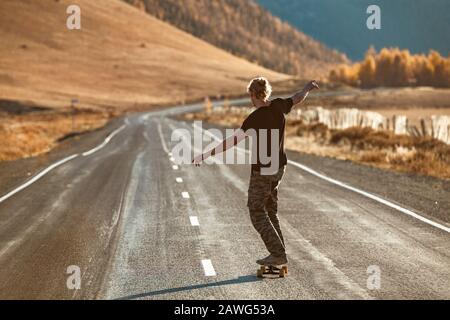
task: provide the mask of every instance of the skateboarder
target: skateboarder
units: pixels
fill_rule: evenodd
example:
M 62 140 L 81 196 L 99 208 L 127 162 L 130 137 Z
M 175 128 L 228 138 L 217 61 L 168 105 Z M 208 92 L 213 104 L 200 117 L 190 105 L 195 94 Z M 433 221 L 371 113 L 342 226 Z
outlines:
M 252 223 L 262 238 L 270 255 L 263 259 L 257 260 L 258 264 L 266 266 L 278 266 L 287 264 L 285 245 L 277 214 L 278 188 L 286 168 L 287 158 L 284 149 L 285 117 L 293 108 L 297 104 L 304 102 L 310 91 L 320 88 L 315 81 L 310 81 L 301 91 L 286 99 L 279 98 L 269 101 L 272 89 L 268 79 L 261 77 L 252 80 L 249 84 L 247 89 L 253 105 L 257 109 L 248 116 L 243 123 L 240 129 L 214 148 L 194 158 L 192 163 L 198 166 L 207 158 L 223 152 L 236 145 L 248 136 L 252 137 L 253 146 L 256 144 L 256 156 L 252 153 L 252 167 L 248 193 L 248 206 Z M 267 135 L 264 139 L 263 134 Z

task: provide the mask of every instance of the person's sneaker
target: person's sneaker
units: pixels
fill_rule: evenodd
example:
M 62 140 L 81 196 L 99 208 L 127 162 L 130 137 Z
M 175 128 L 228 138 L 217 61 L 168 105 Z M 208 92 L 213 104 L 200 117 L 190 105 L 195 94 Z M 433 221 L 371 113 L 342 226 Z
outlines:
M 267 257 L 263 259 L 257 260 L 257 264 L 265 266 L 278 266 L 287 264 L 288 262 L 286 255 L 282 256 L 275 256 L 271 254 Z
M 262 259 L 257 260 L 256 263 L 260 265 L 264 265 L 264 263 L 270 256 L 270 255 Z

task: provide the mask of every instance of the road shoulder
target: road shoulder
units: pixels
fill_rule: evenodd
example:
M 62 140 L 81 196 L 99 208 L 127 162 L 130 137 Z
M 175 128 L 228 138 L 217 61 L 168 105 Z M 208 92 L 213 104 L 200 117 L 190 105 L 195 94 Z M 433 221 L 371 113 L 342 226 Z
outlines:
M 62 142 L 54 149 L 48 153 L 39 156 L 11 161 L 0 162 L 0 196 L 2 196 L 28 180 L 28 179 L 49 166 L 69 156 L 92 149 L 104 141 L 106 137 L 123 123 L 123 118 L 119 117 L 111 120 L 107 125 L 102 128 L 67 139 Z

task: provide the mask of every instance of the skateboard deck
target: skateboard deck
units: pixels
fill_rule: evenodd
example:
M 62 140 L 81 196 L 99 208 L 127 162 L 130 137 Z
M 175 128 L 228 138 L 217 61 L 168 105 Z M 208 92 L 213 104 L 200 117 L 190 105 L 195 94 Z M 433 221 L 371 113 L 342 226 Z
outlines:
M 257 277 L 259 278 L 263 278 L 266 276 L 277 276 L 281 278 L 283 278 L 287 276 L 288 272 L 288 268 L 286 265 L 282 266 L 274 266 L 268 265 L 270 266 L 260 266 L 260 267 L 257 271 Z

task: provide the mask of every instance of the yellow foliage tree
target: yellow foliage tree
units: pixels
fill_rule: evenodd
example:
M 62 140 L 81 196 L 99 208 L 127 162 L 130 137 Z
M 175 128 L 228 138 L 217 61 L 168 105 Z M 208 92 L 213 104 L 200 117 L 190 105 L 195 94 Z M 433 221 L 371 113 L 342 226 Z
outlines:
M 450 87 L 450 57 L 446 58 L 441 56 L 438 52 L 431 50 L 428 55 L 413 55 L 407 50 L 401 50 L 397 48 L 383 48 L 378 54 L 372 47 L 366 54 L 365 59 L 361 62 L 350 65 L 342 65 L 331 71 L 329 77 L 330 81 L 344 83 L 353 86 L 359 86 L 365 88 L 369 88 L 383 86 L 391 87 L 414 86 Z

